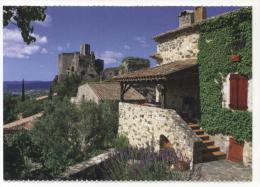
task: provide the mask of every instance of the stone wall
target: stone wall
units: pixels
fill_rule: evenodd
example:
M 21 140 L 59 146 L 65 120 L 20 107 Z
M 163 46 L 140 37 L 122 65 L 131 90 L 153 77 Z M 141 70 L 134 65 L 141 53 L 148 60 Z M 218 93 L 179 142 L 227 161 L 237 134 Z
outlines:
M 253 167 L 252 166 L 252 142 L 246 142 L 248 141 L 244 142 L 243 155 L 243 161 L 244 165 L 249 166 Z
M 162 64 L 164 64 L 172 62 L 179 60 L 192 59 L 190 58 L 196 59 L 199 50 L 198 49 L 198 44 L 199 34 L 197 33 L 192 32 L 190 33 L 185 33 L 181 35 L 172 37 L 160 42 L 157 46 L 157 53 L 158 55 L 159 53 L 162 58 L 163 59 Z
M 155 107 L 151 107 L 134 104 L 119 102 L 119 127 L 118 131 L 119 135 L 123 135 L 127 137 L 129 141 L 130 145 L 138 148 L 153 147 L 158 152 L 160 148 L 159 143 L 159 139 L 160 135 L 166 136 L 173 145 L 174 149 L 190 160 L 193 161 L 201 158 L 197 158 L 198 155 L 194 155 L 194 147 L 196 142 L 200 142 L 200 140 L 194 133 L 187 125 L 185 121 L 172 109 L 163 109 Z
M 189 116 L 186 116 L 191 120 L 195 120 L 198 115 L 197 113 L 199 109 L 198 110 L 199 102 L 198 89 L 199 85 L 198 80 L 196 77 L 189 76 L 191 77 L 181 78 L 174 80 L 168 81 L 166 84 L 167 89 L 166 96 L 166 106 L 167 108 L 171 108 L 175 110 L 180 114 L 181 113 L 185 113 Z
M 210 139 L 214 141 L 215 145 L 220 147 L 220 151 L 225 152 L 223 153 L 228 154 L 229 142 L 229 136 L 226 136 L 222 134 L 214 134 L 216 135 L 212 135 L 211 134 Z
M 92 101 L 98 103 L 99 103 L 99 99 L 91 88 L 88 84 L 85 84 L 80 86 L 79 85 L 77 95 L 76 97 L 72 97 L 71 100 L 72 103 L 78 104 L 82 103 L 80 102 L 84 100 L 87 101 Z
M 215 145 L 220 147 L 220 151 L 221 151 L 227 154 L 227 158 L 228 158 L 229 150 L 229 138 L 230 140 L 231 136 L 229 136 L 221 134 L 216 134 L 214 135 L 210 135 L 210 139 L 214 141 Z M 249 142 L 245 141 L 244 143 L 243 150 L 243 164 L 246 166 L 252 166 L 252 142 Z

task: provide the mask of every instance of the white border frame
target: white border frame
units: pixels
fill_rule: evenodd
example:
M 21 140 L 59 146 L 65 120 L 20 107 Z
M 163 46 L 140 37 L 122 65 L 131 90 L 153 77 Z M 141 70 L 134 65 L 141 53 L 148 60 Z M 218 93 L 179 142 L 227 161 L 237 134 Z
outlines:
M 224 186 L 236 185 L 237 187 L 242 186 L 255 186 L 260 184 L 260 146 L 258 145 L 260 141 L 260 137 L 258 134 L 260 131 L 260 122 L 259 108 L 260 98 L 259 100 L 260 93 L 260 89 L 258 85 L 260 82 L 260 60 L 259 62 L 260 37 L 256 33 L 260 33 L 260 0 L 185 0 L 143 0 L 135 3 L 133 0 L 97 0 L 93 1 L 83 0 L 31 0 L 9 0 L 5 2 L 1 1 L 0 14 L 0 23 L 2 23 L 3 7 L 5 5 L 14 5 L 51 6 L 197 6 L 201 5 L 208 6 L 253 6 L 253 79 L 253 182 L 220 182 L 210 182 L 211 185 L 215 186 L 219 185 Z M 80 181 L 76 182 L 62 181 L 55 182 L 51 181 L 23 181 L 11 182 L 3 181 L 3 172 L 0 172 L 0 177 L 1 185 L 10 186 L 22 186 L 31 187 L 36 185 L 43 186 L 47 185 L 66 186 L 78 185 L 76 186 L 97 185 L 122 186 L 139 185 L 143 187 L 149 186 L 150 187 L 160 185 L 168 185 L 181 186 L 190 185 L 202 187 L 210 185 L 207 182 L 176 182 L 172 181 L 164 182 L 137 182 L 133 183 L 129 181 L 127 182 L 96 182 Z M 3 106 L 3 56 L 1 57 L 0 76 L 1 85 L 0 90 L 0 100 L 1 106 Z M 1 128 L 0 151 L 1 149 L 0 164 L 0 168 L 3 169 L 3 128 Z M 0 33 L 0 43 L 1 41 L 0 50 L 1 54 L 3 54 L 3 29 L 1 26 Z M 3 126 L 3 115 L 0 115 L 1 126 Z M 3 107 L 0 108 L 0 113 L 3 114 Z

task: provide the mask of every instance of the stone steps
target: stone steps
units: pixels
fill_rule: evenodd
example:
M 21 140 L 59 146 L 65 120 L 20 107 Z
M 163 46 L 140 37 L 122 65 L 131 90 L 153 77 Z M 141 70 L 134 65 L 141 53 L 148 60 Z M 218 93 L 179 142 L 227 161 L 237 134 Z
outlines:
M 205 149 L 203 150 L 202 157 L 203 162 L 213 161 L 215 160 L 224 159 L 226 158 L 226 154 L 220 151 L 220 147 L 215 145 L 214 146 L 214 141 L 210 140 L 210 139 L 209 135 L 205 134 L 205 131 L 197 124 L 191 123 L 187 125 L 192 129 L 192 131 L 196 133 L 197 136 L 201 139 L 203 144 L 205 145 Z
M 193 130 L 197 135 L 202 134 L 204 134 L 204 130 L 200 129 L 195 129 L 197 130 Z
M 203 140 L 202 142 L 206 145 L 208 146 L 209 145 L 214 145 L 214 141 L 210 140 Z

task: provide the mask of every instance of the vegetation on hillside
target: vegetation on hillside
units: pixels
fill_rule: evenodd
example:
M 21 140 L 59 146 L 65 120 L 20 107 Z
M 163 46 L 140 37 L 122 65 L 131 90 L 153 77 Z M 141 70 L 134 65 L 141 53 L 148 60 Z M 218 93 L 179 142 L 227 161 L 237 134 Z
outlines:
M 37 179 L 41 179 L 46 177 L 50 179 L 58 175 L 66 168 L 70 165 L 92 156 L 100 150 L 101 151 L 114 146 L 112 145 L 116 136 L 118 124 L 118 115 L 116 105 L 110 102 L 105 102 L 98 105 L 95 103 L 83 103 L 78 107 L 70 103 L 69 99 L 65 97 L 62 99 L 58 97 L 51 100 L 47 100 L 44 106 L 44 116 L 36 123 L 31 131 L 23 131 L 11 137 L 5 136 L 5 141 L 6 143 L 4 147 L 5 161 L 5 179 L 26 179 L 30 178 Z M 30 169 L 31 165 L 39 165 L 37 174 L 41 173 L 40 178 L 34 175 Z M 13 156 L 18 163 L 11 163 L 12 161 L 8 159 L 13 149 L 17 152 Z

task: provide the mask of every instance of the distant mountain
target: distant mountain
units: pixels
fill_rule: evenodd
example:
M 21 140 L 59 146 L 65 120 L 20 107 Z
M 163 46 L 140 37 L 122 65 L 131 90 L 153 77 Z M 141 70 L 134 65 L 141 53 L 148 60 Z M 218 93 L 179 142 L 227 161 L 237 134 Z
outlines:
M 26 92 L 42 91 L 49 90 L 49 89 L 51 85 L 51 81 L 25 81 L 25 88 Z M 21 93 L 22 83 L 22 81 L 4 81 L 3 85 L 4 89 L 4 93 L 8 93 L 8 92 L 16 95 Z

